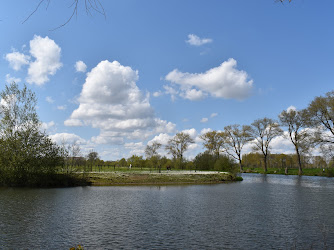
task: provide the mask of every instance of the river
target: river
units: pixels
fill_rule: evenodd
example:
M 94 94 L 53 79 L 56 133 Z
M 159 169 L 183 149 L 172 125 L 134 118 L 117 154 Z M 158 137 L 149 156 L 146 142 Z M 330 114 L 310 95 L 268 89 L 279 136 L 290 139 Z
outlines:
M 244 181 L 233 183 L 208 185 L 137 186 L 85 187 L 48 189 L 6 188 L 0 188 L 0 249 L 66 249 L 81 244 L 85 249 L 288 249 L 310 249 L 323 249 L 325 245 L 330 249 L 334 249 L 334 178 L 320 177 L 243 174 Z

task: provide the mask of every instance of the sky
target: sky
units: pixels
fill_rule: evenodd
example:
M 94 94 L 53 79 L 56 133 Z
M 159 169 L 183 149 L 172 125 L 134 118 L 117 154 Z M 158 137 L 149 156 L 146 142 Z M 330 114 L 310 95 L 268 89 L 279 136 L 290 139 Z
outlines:
M 272 0 L 251 1 L 247 0 L 181 0 L 130 0 L 114 1 L 100 0 L 105 16 L 93 10 L 87 14 L 83 0 L 79 1 L 77 14 L 64 27 L 59 27 L 69 19 L 73 11 L 72 1 L 59 0 L 44 1 L 34 13 L 40 1 L 11 0 L 0 4 L 0 90 L 4 89 L 5 85 L 14 81 L 21 86 L 25 84 L 36 93 L 38 100 L 37 110 L 43 128 L 56 143 L 79 144 L 83 155 L 94 149 L 103 160 L 115 160 L 134 155 L 143 155 L 146 145 L 156 141 L 164 145 L 178 132 L 188 132 L 195 140 L 185 155 L 190 159 L 204 150 L 199 136 L 207 131 L 220 130 L 231 124 L 250 125 L 254 120 L 266 117 L 277 119 L 281 112 L 289 108 L 303 109 L 316 97 L 333 90 L 334 54 L 334 2 L 330 0 L 317 1 L 305 0 L 295 0 L 282 4 Z M 293 153 L 292 143 L 280 137 L 273 139 L 271 153 Z M 251 145 L 246 145 L 245 152 L 251 151 Z M 162 148 L 161 155 L 167 155 Z

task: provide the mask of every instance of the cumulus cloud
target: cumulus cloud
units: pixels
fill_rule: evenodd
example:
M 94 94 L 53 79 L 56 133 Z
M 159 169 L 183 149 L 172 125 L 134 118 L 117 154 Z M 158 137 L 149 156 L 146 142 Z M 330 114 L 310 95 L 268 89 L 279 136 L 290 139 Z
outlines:
M 212 118 L 218 116 L 218 113 L 213 113 L 209 116 Z
M 46 36 L 45 38 L 35 35 L 33 39 L 30 42 L 30 53 L 33 58 L 35 58 L 35 61 L 30 62 L 28 70 L 27 82 L 33 84 L 42 85 L 49 81 L 49 75 L 54 75 L 58 69 L 62 68 L 62 64 L 60 61 L 61 49 L 53 40 Z
M 188 36 L 188 40 L 186 40 L 187 43 L 193 46 L 199 46 L 209 43 L 211 43 L 213 40 L 209 38 L 201 38 L 194 34 L 189 34 Z
M 16 51 L 14 51 L 14 52 L 6 54 L 5 58 L 9 63 L 10 67 L 17 71 L 21 69 L 22 66 L 27 65 L 29 64 L 30 56 L 24 54 Z
M 206 94 L 210 94 L 211 96 L 219 98 L 232 99 L 236 99 L 241 100 L 246 98 L 250 96 L 253 85 L 253 80 L 249 79 L 248 74 L 244 71 L 239 70 L 236 68 L 237 64 L 236 59 L 230 58 L 219 66 L 211 69 L 203 73 L 184 73 L 176 69 L 167 74 L 165 78 L 166 80 L 179 85 L 182 93 L 182 89 L 196 89 L 197 91 L 201 91 Z M 174 93 L 172 94 L 180 93 L 174 89 Z M 184 94 L 180 94 L 181 97 L 185 97 Z M 170 89 L 164 86 L 164 88 L 170 90 Z
M 65 126 L 70 126 L 85 125 L 100 129 L 100 135 L 94 138 L 95 143 L 106 143 L 121 142 L 120 138 L 139 138 L 144 139 L 152 134 L 164 131 L 172 132 L 175 128 L 174 124 L 156 118 L 153 110 L 149 102 L 149 95 L 144 95 L 139 89 L 136 84 L 138 77 L 138 72 L 116 61 L 110 62 L 106 60 L 101 62 L 88 73 L 80 95 L 78 99 L 79 107 L 73 111 L 69 119 L 64 122 Z
M 59 145 L 63 144 L 61 143 L 69 144 L 78 143 L 79 145 L 86 144 L 87 142 L 86 140 L 75 134 L 71 133 L 57 133 L 49 136 L 51 139 L 53 141 Z
M 191 136 L 194 140 L 197 135 L 197 132 L 195 128 L 190 128 L 192 129 L 183 130 L 182 132 L 190 135 L 190 138 Z
M 77 61 L 75 65 L 76 72 L 84 72 L 82 73 L 86 72 L 87 68 L 87 66 L 84 62 L 80 60 L 81 61 Z
M 14 82 L 17 83 L 21 82 L 21 79 L 20 78 L 16 78 L 9 75 L 11 74 L 6 74 L 6 82 L 9 83 L 9 84 Z
M 207 94 L 200 90 L 198 90 L 194 88 L 189 88 L 191 89 L 186 89 L 181 91 L 180 96 L 184 98 L 184 99 L 188 99 L 194 101 L 200 100 L 207 96 Z

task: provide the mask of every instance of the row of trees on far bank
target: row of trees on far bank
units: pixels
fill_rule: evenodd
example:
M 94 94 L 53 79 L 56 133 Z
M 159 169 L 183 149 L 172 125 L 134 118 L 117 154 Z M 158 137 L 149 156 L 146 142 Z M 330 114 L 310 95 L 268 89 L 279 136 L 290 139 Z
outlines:
M 275 137 L 281 136 L 290 140 L 295 150 L 296 160 L 300 176 L 302 173 L 303 164 L 307 164 L 305 160 L 310 153 L 311 149 L 318 148 L 322 153 L 328 162 L 334 159 L 334 90 L 323 96 L 316 97 L 307 108 L 299 111 L 293 108 L 290 108 L 281 112 L 276 120 L 267 117 L 255 120 L 251 125 L 244 125 L 242 126 L 237 124 L 226 126 L 223 131 L 210 131 L 200 136 L 207 151 L 199 155 L 194 160 L 204 157 L 208 158 L 208 155 L 213 155 L 216 161 L 223 155 L 228 157 L 237 161 L 239 165 L 240 171 L 243 171 L 243 150 L 246 144 L 251 144 L 253 151 L 260 154 L 263 162 L 264 172 L 267 172 L 268 166 L 268 159 L 270 155 L 271 143 Z M 175 163 L 183 168 L 184 164 L 184 153 L 194 141 L 187 133 L 179 132 L 170 140 L 165 148 L 172 157 Z M 158 150 L 162 145 L 155 142 L 153 144 L 146 147 L 146 156 L 150 159 L 154 158 L 156 162 L 159 157 Z M 285 133 L 281 127 L 285 127 L 287 130 Z

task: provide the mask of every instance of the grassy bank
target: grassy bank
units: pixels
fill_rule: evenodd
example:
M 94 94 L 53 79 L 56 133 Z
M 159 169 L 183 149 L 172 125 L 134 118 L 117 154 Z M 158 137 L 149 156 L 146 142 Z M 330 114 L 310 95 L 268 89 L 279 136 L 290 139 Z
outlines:
M 194 173 L 189 172 L 187 173 L 180 171 L 169 172 L 159 173 L 153 173 L 142 171 L 136 172 L 101 172 L 87 173 L 87 181 L 91 183 L 91 185 L 97 186 L 120 185 L 140 185 L 163 184 L 195 184 L 216 183 L 220 183 L 225 182 L 242 180 L 242 178 L 235 177 L 228 173 L 219 173 L 215 172 L 209 173 L 202 173 L 200 172 Z
M 330 177 L 334 177 L 334 169 L 328 169 L 310 168 L 307 168 L 303 169 L 303 175 L 308 176 L 319 176 Z M 280 174 L 284 175 L 285 174 L 285 170 L 284 169 L 276 168 L 268 168 L 267 174 Z M 264 174 L 264 169 L 262 168 L 246 168 L 245 167 L 244 172 L 249 173 L 259 173 Z M 288 171 L 288 175 L 298 175 L 298 168 L 289 168 Z

